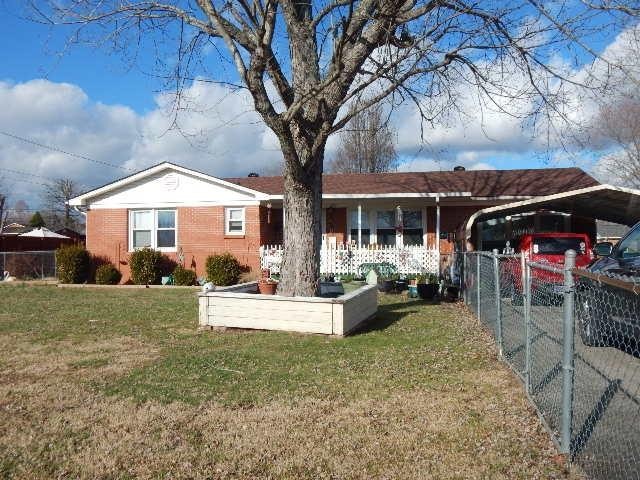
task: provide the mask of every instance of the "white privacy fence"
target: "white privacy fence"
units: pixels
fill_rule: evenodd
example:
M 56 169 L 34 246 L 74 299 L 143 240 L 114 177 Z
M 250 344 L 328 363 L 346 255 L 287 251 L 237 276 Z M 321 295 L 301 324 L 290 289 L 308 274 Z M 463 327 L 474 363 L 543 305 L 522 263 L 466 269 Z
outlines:
M 361 247 L 346 245 L 329 246 L 325 245 L 321 249 L 320 253 L 321 265 L 321 274 L 357 274 L 360 265 L 368 263 L 389 263 L 395 265 L 398 273 L 403 274 L 434 273 L 438 272 L 438 264 L 440 256 L 438 251 L 420 246 L 375 246 Z M 260 247 L 260 258 L 261 268 L 269 268 L 272 273 L 279 273 L 284 251 L 283 245 L 268 245 Z

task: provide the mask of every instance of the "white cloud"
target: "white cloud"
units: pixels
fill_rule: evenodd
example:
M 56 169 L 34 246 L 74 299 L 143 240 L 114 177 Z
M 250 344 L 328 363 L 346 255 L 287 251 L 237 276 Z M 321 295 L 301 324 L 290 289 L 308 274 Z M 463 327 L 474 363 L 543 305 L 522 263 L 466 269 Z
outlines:
M 49 150 L 2 135 L 0 142 L 0 179 L 10 190 L 10 203 L 25 198 L 32 206 L 38 204 L 43 186 L 36 183 L 47 182 L 45 178 L 14 173 L 19 171 L 50 178 L 70 177 L 86 187 L 98 186 L 137 170 L 164 161 L 174 162 L 219 176 L 244 176 L 250 172 L 271 168 L 281 157 L 274 134 L 267 130 L 253 109 L 250 97 L 244 92 L 232 92 L 225 87 L 197 82 L 185 91 L 185 97 L 192 109 L 179 112 L 176 120 L 181 130 L 171 129 L 173 114 L 170 108 L 172 98 L 167 94 L 156 96 L 157 108 L 141 116 L 128 107 L 92 102 L 80 88 L 74 85 L 43 80 L 33 80 L 28 82 L 15 84 L 0 81 L 0 130 L 63 150 L 122 167 L 118 169 Z
M 0 172 L 5 184 L 12 187 L 11 201 L 25 198 L 33 205 L 38 203 L 41 186 L 15 181 L 21 178 L 41 183 L 44 179 L 19 175 L 5 170 L 19 170 L 52 178 L 69 177 L 89 187 L 101 185 L 136 170 L 164 161 L 174 162 L 219 176 L 243 176 L 252 171 L 273 171 L 282 158 L 277 139 L 253 110 L 252 100 L 246 91 L 232 91 L 224 86 L 196 81 L 184 91 L 187 110 L 178 112 L 177 122 L 181 130 L 171 129 L 173 117 L 171 95 L 166 93 L 155 96 L 156 108 L 142 115 L 123 105 L 107 105 L 93 101 L 76 85 L 38 80 L 22 83 L 0 82 L 0 130 L 123 167 L 119 169 L 93 163 L 2 136 L 0 142 Z M 531 124 L 519 118 L 505 114 L 472 89 L 462 84 L 454 86 L 458 110 L 452 110 L 435 125 L 425 125 L 422 133 L 420 117 L 414 105 L 406 102 L 393 113 L 392 120 L 397 132 L 397 150 L 403 160 L 400 170 L 449 170 L 458 164 L 470 169 L 493 169 L 492 158 L 522 159 L 548 146 L 559 147 L 561 131 L 546 137 L 533 130 Z M 597 113 L 597 101 L 578 87 L 567 86 L 561 92 L 567 103 L 566 114 L 588 126 Z M 503 88 L 525 92 L 524 99 L 506 106 L 510 110 L 532 109 L 535 105 L 527 93 L 526 80 L 515 71 L 500 72 Z M 625 32 L 606 49 L 607 58 L 627 58 L 630 46 L 638 44 L 635 32 Z M 604 68 L 601 62 L 574 71 L 559 58 L 554 63 L 577 80 L 601 78 Z M 566 155 L 553 153 L 549 157 L 552 164 L 570 164 L 574 161 Z M 327 159 L 335 151 L 339 138 L 333 135 L 327 145 Z M 619 71 L 614 79 L 618 84 L 623 73 Z M 512 166 L 519 166 L 515 159 Z

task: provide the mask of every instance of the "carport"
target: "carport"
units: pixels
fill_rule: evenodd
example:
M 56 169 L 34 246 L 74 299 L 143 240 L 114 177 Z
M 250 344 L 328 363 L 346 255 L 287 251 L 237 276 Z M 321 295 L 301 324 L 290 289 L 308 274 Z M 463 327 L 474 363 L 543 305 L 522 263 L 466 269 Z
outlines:
M 471 239 L 473 228 L 478 222 L 493 219 L 540 210 L 546 210 L 603 220 L 625 225 L 632 226 L 640 220 L 640 190 L 603 184 L 596 186 L 520 201 L 482 209 L 470 216 L 463 228 L 465 241 Z

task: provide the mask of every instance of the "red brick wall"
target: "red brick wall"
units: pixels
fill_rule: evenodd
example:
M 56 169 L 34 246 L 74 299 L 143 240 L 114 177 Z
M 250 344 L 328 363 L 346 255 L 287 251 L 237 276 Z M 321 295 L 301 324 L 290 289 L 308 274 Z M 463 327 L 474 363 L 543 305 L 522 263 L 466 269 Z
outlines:
M 177 247 L 184 255 L 185 267 L 195 269 L 198 276 L 205 276 L 205 262 L 207 256 L 216 253 L 230 252 L 244 265 L 253 270 L 259 270 L 259 249 L 261 237 L 260 226 L 260 211 L 258 206 L 245 207 L 245 236 L 224 236 L 224 207 L 182 207 L 177 209 Z M 126 282 L 130 277 L 128 262 L 128 209 L 98 209 L 87 212 L 87 248 L 93 255 L 105 257 L 119 268 L 123 276 L 122 282 Z M 168 257 L 177 262 L 178 253 L 165 253 Z
M 128 240 L 128 211 L 125 209 L 99 209 L 97 210 L 88 210 L 86 218 L 86 244 L 87 248 L 92 255 L 105 258 L 110 261 L 120 270 L 123 275 L 123 281 L 126 281 L 130 275 L 127 258 Z
M 488 207 L 486 205 L 482 206 L 442 206 L 440 211 L 441 215 L 440 232 L 452 234 L 451 239 L 457 233 L 458 229 L 472 214 L 481 209 Z M 427 227 L 428 245 L 435 248 L 436 240 L 435 234 L 436 226 L 436 207 L 427 207 Z M 451 253 L 454 248 L 454 242 L 442 239 L 440 241 L 440 249 L 441 253 Z
M 347 208 L 328 208 L 326 211 L 326 233 L 327 237 L 335 237 L 338 245 L 345 242 L 347 238 Z
M 262 245 L 278 245 L 283 243 L 283 212 L 281 208 L 277 209 L 273 208 L 269 211 L 268 207 L 260 206 L 260 240 Z
M 185 266 L 196 270 L 198 276 L 204 276 L 206 257 L 214 253 L 230 252 L 244 265 L 255 271 L 259 270 L 260 224 L 259 206 L 245 207 L 245 236 L 224 236 L 224 207 L 190 207 L 178 208 L 178 247 L 182 247 L 185 260 Z

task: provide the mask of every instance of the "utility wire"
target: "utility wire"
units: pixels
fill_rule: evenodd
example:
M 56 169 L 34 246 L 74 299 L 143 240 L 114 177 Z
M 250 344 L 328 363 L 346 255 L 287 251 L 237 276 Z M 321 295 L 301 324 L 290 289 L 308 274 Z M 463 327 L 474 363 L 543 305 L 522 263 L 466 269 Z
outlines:
M 129 168 L 99 160 L 96 160 L 86 156 L 68 152 L 57 147 L 52 146 L 43 144 L 27 138 L 23 137 L 4 131 L 0 131 L 0 134 L 26 143 L 40 147 L 46 149 L 91 162 L 127 171 L 135 171 Z
M 3 167 L 0 167 L 0 171 L 5 171 L 10 173 L 39 178 L 45 179 L 52 184 L 55 184 L 58 180 L 54 178 L 46 176 L 31 173 L 19 170 L 12 169 Z M 78 183 L 74 181 L 75 185 L 85 188 L 93 188 L 81 183 Z M 19 181 L 26 181 L 21 179 L 16 179 L 9 177 L 10 180 Z

